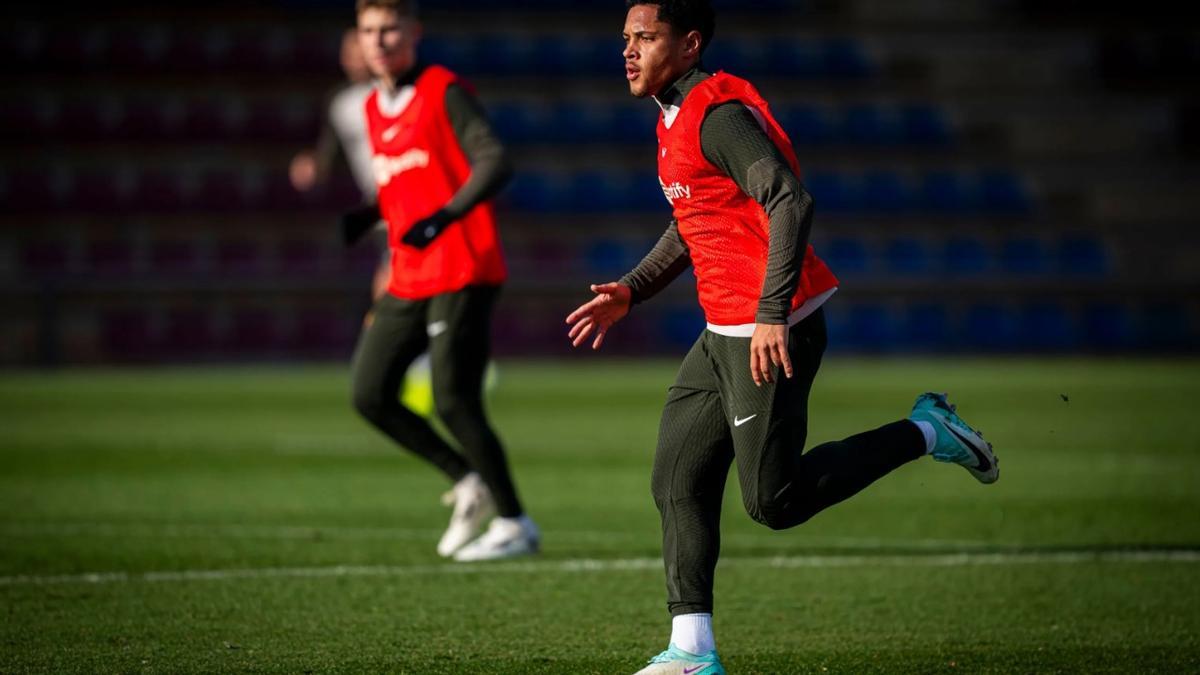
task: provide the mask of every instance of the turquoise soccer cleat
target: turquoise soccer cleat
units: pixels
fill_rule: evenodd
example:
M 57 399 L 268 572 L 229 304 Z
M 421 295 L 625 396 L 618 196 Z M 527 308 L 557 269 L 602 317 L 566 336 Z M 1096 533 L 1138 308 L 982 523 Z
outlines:
M 936 441 L 932 456 L 938 461 L 958 464 L 967 469 L 969 473 L 982 483 L 994 483 L 999 477 L 998 459 L 993 452 L 991 444 L 983 440 L 982 434 L 971 427 L 957 415 L 955 406 L 949 403 L 945 394 L 927 392 L 918 397 L 909 417 L 911 421 L 924 421 L 930 423 L 936 431 Z
M 703 655 L 695 655 L 678 648 L 672 644 L 668 649 L 651 659 L 646 667 L 639 671 L 634 675 L 725 675 L 725 671 L 715 649 Z

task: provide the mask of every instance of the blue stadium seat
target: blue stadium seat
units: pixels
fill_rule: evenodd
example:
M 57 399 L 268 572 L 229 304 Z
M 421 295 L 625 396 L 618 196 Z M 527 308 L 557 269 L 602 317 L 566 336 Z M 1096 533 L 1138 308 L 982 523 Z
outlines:
M 830 78 L 843 79 L 861 79 L 871 76 L 875 69 L 870 58 L 860 44 L 854 40 L 847 38 L 837 38 L 826 41 L 823 45 L 825 75 Z
M 845 213 L 856 207 L 856 202 L 853 189 L 842 176 L 836 173 L 821 171 L 814 171 L 805 175 L 803 181 L 809 193 L 813 196 L 815 213 Z
M 491 33 L 472 38 L 479 55 L 475 63 L 474 71 L 482 74 L 510 76 L 538 72 L 540 68 L 536 58 L 535 41 L 523 36 L 511 35 L 504 33 Z
M 869 260 L 866 247 L 860 240 L 844 237 L 839 237 L 833 239 L 826 245 L 817 250 L 818 255 L 824 259 L 836 275 L 863 275 L 869 271 Z
M 504 141 L 508 143 L 522 143 L 531 139 L 532 135 L 530 131 L 532 126 L 529 121 L 528 109 L 522 102 L 502 101 L 489 104 L 488 114 L 489 120 L 496 134 Z
M 1124 305 L 1111 302 L 1097 302 L 1086 305 L 1081 311 L 1079 319 L 1081 333 L 1085 336 L 1087 346 L 1093 349 L 1108 350 L 1128 348 L 1134 345 L 1136 337 L 1130 310 Z
M 972 305 L 966 313 L 961 341 L 964 346 L 986 350 L 1001 351 L 1017 351 L 1019 347 L 1016 342 L 1018 336 L 1017 321 L 1011 309 L 1002 305 L 991 303 Z
M 861 208 L 867 211 L 892 215 L 907 212 L 911 206 L 912 202 L 904 177 L 893 171 L 876 169 L 867 172 L 862 178 L 861 199 Z
M 661 212 L 666 216 L 670 211 L 670 205 L 666 200 L 657 173 L 653 171 L 634 172 L 629 202 L 630 209 L 636 211 L 644 211 Z
M 434 34 L 420 42 L 420 57 L 428 62 L 440 64 L 458 72 L 469 75 L 482 72 L 478 65 L 480 51 L 473 39 L 458 36 Z
M 917 239 L 907 238 L 897 238 L 889 241 L 885 247 L 885 260 L 889 273 L 905 276 L 918 276 L 928 274 L 931 270 L 928 252 L 924 242 Z
M 941 110 L 931 104 L 912 104 L 903 106 L 899 111 L 901 132 L 904 141 L 916 145 L 938 147 L 950 145 L 953 137 L 950 123 Z
M 554 138 L 563 143 L 599 143 L 610 144 L 614 142 L 617 135 L 615 128 L 614 107 L 594 101 L 574 101 L 562 103 L 554 107 L 553 114 Z
M 935 214 L 960 215 L 972 211 L 975 206 L 971 193 L 962 176 L 952 171 L 931 171 L 924 174 L 921 179 L 918 198 L 922 210 Z
M 597 239 L 588 246 L 585 255 L 589 273 L 600 277 L 607 278 L 622 274 L 629 270 L 625 265 L 627 257 L 622 243 L 614 239 Z
M 1038 275 L 1046 273 L 1049 268 L 1046 251 L 1043 244 L 1040 240 L 1032 238 L 1018 238 L 1005 241 L 1002 247 L 1000 257 L 1002 269 L 1009 274 L 1024 275 Z
M 662 312 L 659 327 L 660 333 L 667 343 L 677 348 L 685 349 L 691 346 L 704 329 L 706 325 L 703 314 L 696 305 L 682 305 L 670 307 Z
M 1070 315 L 1064 307 L 1057 303 L 1043 302 L 1024 307 L 1019 316 L 1018 339 L 1020 348 L 1044 351 L 1060 351 L 1077 347 L 1078 335 Z
M 981 206 L 985 213 L 1010 216 L 1020 216 L 1029 214 L 1032 210 L 1032 200 L 1022 181 L 1017 175 L 1005 170 L 989 170 L 981 173 L 979 177 L 979 191 Z
M 761 41 L 740 39 L 728 40 L 714 42 L 714 50 L 720 49 L 714 56 L 714 67 L 720 70 L 726 70 L 735 74 L 744 73 L 746 77 L 765 76 L 771 74 L 774 69 L 774 63 L 770 53 L 767 48 Z
M 841 138 L 844 142 L 857 145 L 878 146 L 894 144 L 900 140 L 900 135 L 896 125 L 880 107 L 869 104 L 861 104 L 848 107 L 842 112 Z
M 906 309 L 899 332 L 903 345 L 921 351 L 942 350 L 952 345 L 952 335 L 945 306 L 939 304 L 919 303 L 910 306 Z
M 551 172 L 518 172 L 504 195 L 504 199 L 516 210 L 541 213 L 550 213 L 561 212 L 572 208 L 573 191 L 574 187 L 572 177 Z
M 946 242 L 943 251 L 943 269 L 945 273 L 958 277 L 965 277 L 986 274 L 991 268 L 990 254 L 983 242 L 975 238 L 969 238 L 955 237 Z
M 1101 277 L 1106 275 L 1109 271 L 1108 254 L 1103 244 L 1099 239 L 1083 236 L 1074 236 L 1062 240 L 1059 244 L 1057 252 L 1059 271 L 1063 274 L 1072 276 Z
M 859 304 L 850 308 L 846 328 L 848 333 L 844 337 L 848 340 L 847 345 L 859 349 L 869 351 L 888 351 L 897 347 L 898 330 L 887 308 L 876 304 Z
M 1197 325 L 1190 315 L 1186 306 L 1177 302 L 1156 302 L 1145 307 L 1140 311 L 1138 337 L 1141 346 L 1158 349 L 1195 351 L 1199 343 L 1197 332 Z
M 610 213 L 630 210 L 632 202 L 633 179 L 627 172 L 616 170 L 587 170 L 573 175 L 570 205 L 572 209 L 587 213 Z
M 777 115 L 777 119 L 795 146 L 807 146 L 825 144 L 830 142 L 837 136 L 833 125 L 829 120 L 827 112 L 820 107 L 808 105 L 801 105 L 781 108 Z
M 617 107 L 612 111 L 613 136 L 612 141 L 643 145 L 656 143 L 656 127 L 659 114 L 659 109 L 653 103 L 645 101 L 634 101 Z M 648 152 L 654 152 L 651 148 Z
M 819 46 L 813 42 L 794 38 L 774 38 L 768 42 L 768 49 L 772 57 L 772 70 L 779 75 L 797 79 L 813 79 L 823 77 L 826 72 L 823 53 Z
M 579 38 L 573 37 L 565 38 L 559 48 L 563 56 L 564 65 L 569 69 L 564 72 L 584 73 L 599 75 L 609 75 L 622 72 L 623 59 L 620 35 L 610 38 Z

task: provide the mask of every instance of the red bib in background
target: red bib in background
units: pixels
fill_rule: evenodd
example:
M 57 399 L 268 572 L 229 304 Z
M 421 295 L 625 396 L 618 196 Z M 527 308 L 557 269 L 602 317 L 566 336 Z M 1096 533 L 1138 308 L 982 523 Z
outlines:
M 446 87 L 458 81 L 457 76 L 441 66 L 429 66 L 416 80 L 411 101 L 399 101 L 400 111 L 390 115 L 382 108 L 378 89 L 371 93 L 365 104 L 374 178 L 376 182 L 380 209 L 387 223 L 391 256 L 391 277 L 388 292 L 403 299 L 422 299 L 474 285 L 498 285 L 507 277 L 491 203 L 486 201 L 452 224 L 422 251 L 400 241 L 411 225 L 444 207 L 470 176 L 471 166 L 455 135 L 445 108 Z

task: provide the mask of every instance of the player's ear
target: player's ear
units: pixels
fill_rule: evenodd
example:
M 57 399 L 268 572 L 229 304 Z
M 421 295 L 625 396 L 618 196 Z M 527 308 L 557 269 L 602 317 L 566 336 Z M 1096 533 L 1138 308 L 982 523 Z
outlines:
M 689 58 L 693 57 L 698 61 L 700 57 L 700 53 L 703 39 L 699 30 L 693 30 L 688 32 L 684 39 L 685 56 Z

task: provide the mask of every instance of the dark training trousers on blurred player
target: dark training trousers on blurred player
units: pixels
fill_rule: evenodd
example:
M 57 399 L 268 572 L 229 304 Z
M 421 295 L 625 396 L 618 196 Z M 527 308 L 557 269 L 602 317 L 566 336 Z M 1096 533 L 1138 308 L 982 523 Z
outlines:
M 368 420 L 399 444 L 422 456 L 457 483 L 475 469 L 490 488 L 499 516 L 514 517 L 522 513 L 501 443 L 488 422 L 482 402 L 483 382 L 489 356 L 491 315 L 500 289 L 494 286 L 475 286 L 423 300 L 405 300 L 386 293 L 375 305 L 373 322 L 361 335 L 352 362 L 353 406 Z M 408 366 L 427 349 L 430 353 L 432 385 L 436 412 L 462 448 L 460 455 L 431 426 L 428 421 L 402 405 L 398 397 Z

